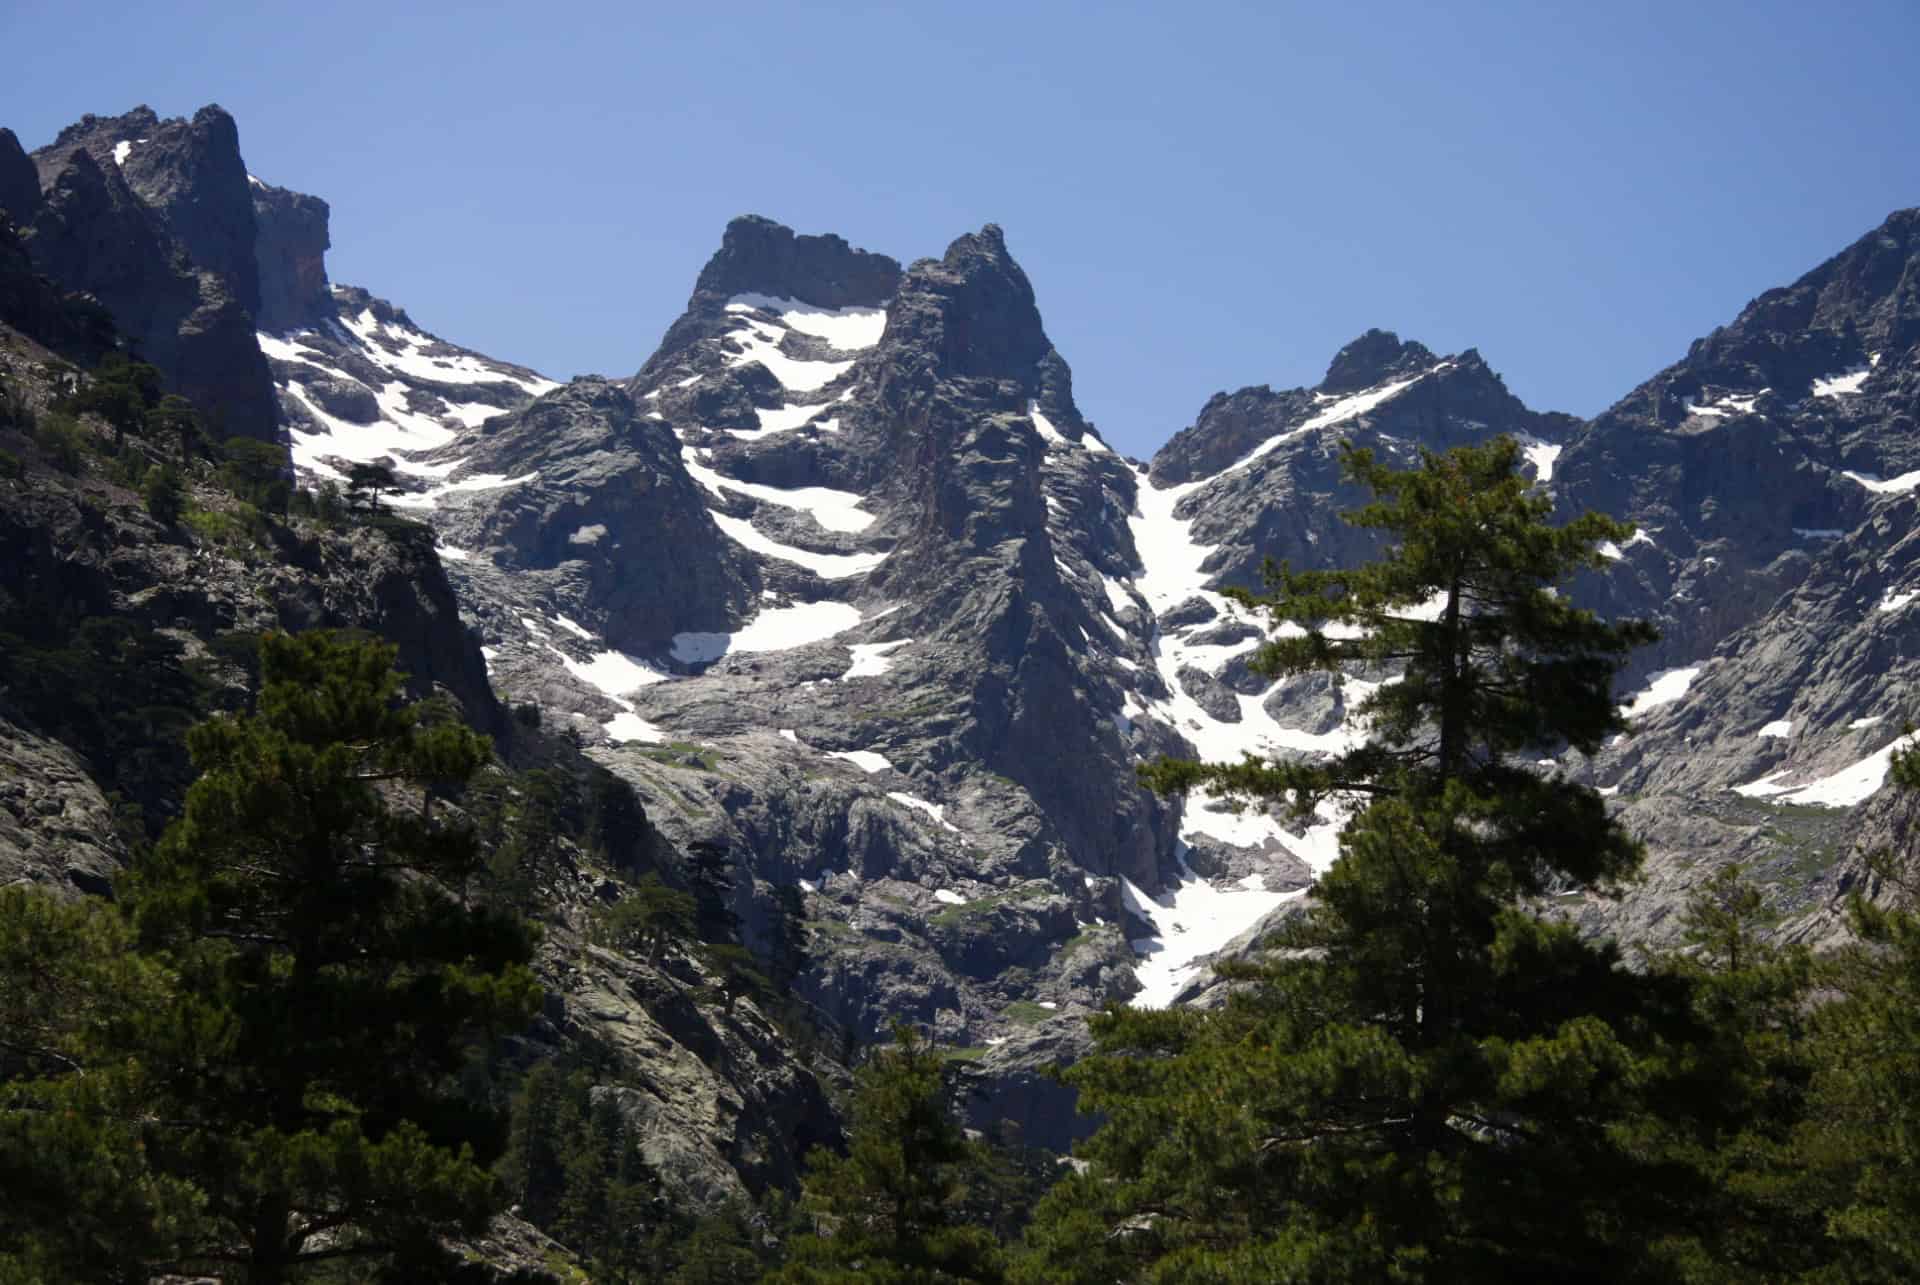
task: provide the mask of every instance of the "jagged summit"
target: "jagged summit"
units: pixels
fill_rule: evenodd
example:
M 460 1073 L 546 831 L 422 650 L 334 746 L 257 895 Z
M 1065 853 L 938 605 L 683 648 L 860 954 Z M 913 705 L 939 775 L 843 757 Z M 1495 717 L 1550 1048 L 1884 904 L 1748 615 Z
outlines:
M 704 267 L 697 281 L 694 297 L 758 293 L 795 300 L 828 309 L 879 306 L 894 294 L 901 271 L 899 263 L 888 256 L 854 248 L 838 234 L 804 235 L 760 215 L 742 215 L 728 222 L 720 248 Z
M 1412 341 L 1402 342 L 1396 334 L 1373 327 L 1338 351 L 1319 386 L 1319 391 L 1330 393 L 1355 392 L 1387 382 L 1394 375 L 1412 373 L 1429 368 L 1438 362 L 1433 353 L 1423 345 Z

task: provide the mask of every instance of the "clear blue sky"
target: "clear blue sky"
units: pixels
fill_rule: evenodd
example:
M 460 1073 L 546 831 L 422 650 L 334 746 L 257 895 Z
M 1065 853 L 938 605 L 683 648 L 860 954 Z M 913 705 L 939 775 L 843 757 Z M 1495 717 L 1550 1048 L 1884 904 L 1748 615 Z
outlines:
M 1080 405 L 1123 450 L 1150 453 L 1219 388 L 1316 383 L 1335 348 L 1370 325 L 1391 328 L 1445 352 L 1476 345 L 1533 406 L 1593 414 L 1770 286 L 1787 282 L 1920 196 L 1920 3 L 1323 4 L 805 3 L 125 4 L 0 3 L 0 120 L 34 148 L 83 112 L 119 113 L 142 101 L 171 116 L 217 100 L 238 117 L 248 164 L 266 180 L 323 196 L 333 205 L 332 277 L 386 295 L 444 337 L 554 374 L 632 372 L 679 310 L 729 216 L 750 211 L 911 260 L 994 220 L 1034 281 L 1050 334 L 1074 369 Z

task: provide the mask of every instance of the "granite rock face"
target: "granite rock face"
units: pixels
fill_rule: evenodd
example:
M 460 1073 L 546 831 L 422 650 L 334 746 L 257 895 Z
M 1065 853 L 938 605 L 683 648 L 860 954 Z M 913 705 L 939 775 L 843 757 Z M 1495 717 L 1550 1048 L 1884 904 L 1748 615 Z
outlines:
M 276 437 L 275 400 L 268 368 L 254 340 L 254 314 L 260 303 L 252 197 L 233 119 L 218 107 L 203 108 L 190 120 L 162 120 L 144 106 L 117 118 L 85 117 L 32 156 L 41 197 L 23 238 L 35 268 L 66 290 L 87 293 L 105 307 L 136 355 L 160 368 L 168 389 L 194 400 L 215 427 L 216 436 Z
M 251 179 L 255 231 L 253 250 L 261 300 L 255 314 L 259 329 L 278 335 L 323 324 L 331 313 L 332 300 L 324 257 L 330 247 L 329 208 L 324 200 Z

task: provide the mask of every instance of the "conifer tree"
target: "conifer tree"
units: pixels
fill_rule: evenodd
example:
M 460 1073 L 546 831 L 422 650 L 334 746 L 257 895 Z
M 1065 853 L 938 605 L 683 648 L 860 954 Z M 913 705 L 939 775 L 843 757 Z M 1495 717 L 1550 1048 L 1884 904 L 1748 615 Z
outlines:
M 824 1285 L 859 1282 L 887 1285 L 938 1285 L 943 1282 L 994 1282 L 1003 1279 L 999 1248 L 990 1232 L 964 1222 L 958 1209 L 972 1174 L 986 1162 L 979 1144 L 969 1141 L 951 1114 L 938 1051 L 904 1024 L 897 1024 L 894 1047 L 878 1051 L 858 1070 L 847 1154 L 839 1156 L 820 1148 L 810 1157 L 802 1208 L 814 1218 L 818 1234 L 792 1240 L 787 1266 L 766 1278 L 778 1285 Z
M 189 790 L 184 811 L 124 890 L 145 944 L 175 973 L 180 999 L 167 1010 L 180 1030 L 153 1070 L 167 1123 L 150 1131 L 149 1153 L 161 1171 L 189 1178 L 202 1190 L 214 1233 L 185 1261 L 203 1267 L 229 1265 L 253 1285 L 278 1285 L 308 1263 L 431 1259 L 436 1236 L 479 1227 L 496 1205 L 489 1164 L 504 1141 L 494 1113 L 459 1096 L 456 1078 L 469 1048 L 529 1019 L 538 994 L 526 967 L 531 943 L 517 920 L 466 905 L 454 894 L 481 870 L 472 830 L 432 807 L 434 795 L 464 783 L 490 756 L 485 740 L 455 721 L 425 722 L 400 702 L 391 646 L 318 632 L 261 639 L 257 712 L 203 723 L 188 738 L 200 776 Z
M 1330 797 L 1358 805 L 1309 911 L 1279 936 L 1266 962 L 1239 969 L 1240 992 L 1217 1013 L 1110 1010 L 1093 1023 L 1101 1052 L 1069 1073 L 1086 1107 L 1108 1117 L 1085 1151 L 1092 1171 L 1067 1180 L 1043 1203 L 1020 1274 L 1028 1280 L 1624 1280 L 1659 1277 L 1663 1227 L 1684 1205 L 1693 1171 L 1645 1149 L 1631 1133 L 1669 1046 L 1691 1038 L 1695 1026 L 1679 981 L 1630 975 L 1613 949 L 1525 911 L 1522 903 L 1560 886 L 1626 879 L 1640 854 L 1591 790 L 1533 762 L 1565 746 L 1588 754 L 1624 726 L 1609 685 L 1628 650 L 1654 636 L 1645 624 L 1602 622 L 1555 591 L 1582 567 L 1603 565 L 1597 544 L 1629 537 L 1631 528 L 1593 513 L 1550 527 L 1551 501 L 1518 475 L 1519 448 L 1504 437 L 1395 471 L 1344 445 L 1345 471 L 1375 497 L 1347 519 L 1387 536 L 1381 559 L 1361 569 L 1299 573 L 1269 564 L 1269 595 L 1238 595 L 1289 628 L 1259 649 L 1254 668 L 1274 676 L 1387 664 L 1404 672 L 1359 703 L 1371 739 L 1325 762 L 1157 763 L 1142 775 L 1163 791 L 1195 788 L 1305 814 Z
M 1905 852 L 1878 852 L 1869 859 L 1871 878 L 1849 896 L 1848 910 L 1855 941 L 1819 963 L 1818 982 L 1838 996 L 1815 1012 L 1809 1059 L 1816 1070 L 1809 1088 L 1807 1114 L 1793 1142 L 1800 1208 L 1815 1210 L 1824 1220 L 1829 1260 L 1823 1280 L 1909 1280 L 1920 1276 L 1920 862 L 1909 847 Z M 1910 751 L 1895 757 L 1891 777 L 1905 792 L 1920 789 L 1920 756 Z
M 125 1052 L 143 1042 L 149 1017 L 172 1003 L 171 980 L 163 969 L 134 951 L 131 930 L 114 906 L 91 898 L 65 902 L 37 888 L 0 887 L 0 1281 L 147 1281 L 150 1263 L 171 1261 L 202 1228 L 199 1196 L 191 1183 L 159 1173 L 148 1163 L 143 1130 L 152 1107 L 152 1086 L 142 1063 Z

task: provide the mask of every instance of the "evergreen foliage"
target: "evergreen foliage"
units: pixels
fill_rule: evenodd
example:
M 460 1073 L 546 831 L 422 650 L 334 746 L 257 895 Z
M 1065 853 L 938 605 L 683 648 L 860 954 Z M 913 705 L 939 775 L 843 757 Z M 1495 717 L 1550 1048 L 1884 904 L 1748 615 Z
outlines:
M 969 1140 L 951 1114 L 940 1053 L 905 1024 L 897 1024 L 894 1047 L 877 1050 L 857 1073 L 848 1146 L 845 1156 L 817 1149 L 811 1157 L 801 1209 L 815 1220 L 816 1234 L 792 1239 L 787 1266 L 767 1278 L 779 1285 L 827 1285 L 832 1282 L 871 1282 L 880 1285 L 932 1285 L 939 1282 L 994 1282 L 1003 1279 L 1002 1254 L 991 1233 L 964 1220 L 959 1209 L 971 1182 L 988 1163 L 983 1147 Z
M 1822 1216 L 1832 1255 L 1821 1280 L 1902 1280 L 1920 1277 L 1920 861 L 1909 847 L 1905 854 L 1878 852 L 1869 858 L 1870 879 L 1853 890 L 1847 910 L 1856 941 L 1819 963 L 1816 982 L 1838 996 L 1815 1011 L 1809 1060 L 1813 1068 L 1806 1114 L 1794 1140 L 1803 1184 L 1798 1203 Z M 1920 788 L 1920 757 L 1909 751 L 1895 758 L 1892 777 L 1905 792 Z
M 1527 489 L 1510 439 L 1391 469 L 1346 446 L 1346 471 L 1376 496 L 1348 520 L 1386 532 L 1391 545 L 1380 561 L 1360 570 L 1298 573 L 1270 567 L 1270 595 L 1241 597 L 1300 630 L 1262 646 L 1254 667 L 1274 676 L 1386 661 L 1406 671 L 1361 702 L 1373 739 L 1331 762 L 1158 763 L 1142 774 L 1162 790 L 1199 788 L 1304 812 L 1331 798 L 1362 799 L 1309 911 L 1279 937 L 1269 961 L 1241 972 L 1242 991 L 1218 1013 L 1109 1011 L 1093 1023 L 1102 1052 L 1069 1073 L 1087 1107 L 1109 1118 L 1086 1149 L 1092 1172 L 1065 1182 L 1044 1204 L 1023 1270 L 1034 1281 L 1662 1279 L 1664 1240 L 1695 1195 L 1692 1171 L 1643 1145 L 1632 1127 L 1656 1102 L 1671 1050 L 1696 1034 L 1684 985 L 1628 973 L 1615 950 L 1525 911 L 1521 902 L 1559 885 L 1629 878 L 1640 855 L 1591 790 L 1517 761 L 1563 745 L 1589 753 L 1623 725 L 1609 682 L 1628 649 L 1653 635 L 1639 623 L 1604 624 L 1551 591 L 1630 529 L 1592 513 L 1557 529 L 1546 524 L 1551 501 Z
M 489 756 L 484 740 L 456 723 L 423 724 L 416 709 L 398 706 L 391 647 L 321 633 L 263 638 L 257 712 L 196 727 L 188 741 L 201 775 L 188 792 L 186 810 L 125 889 L 144 944 L 176 974 L 179 997 L 167 1011 L 180 1040 L 156 1054 L 154 1073 L 168 1105 L 168 1126 L 151 1134 L 148 1153 L 157 1170 L 196 1182 L 213 1232 L 188 1257 L 189 1263 L 239 1263 L 252 1283 L 284 1281 L 305 1262 L 423 1255 L 441 1233 L 476 1230 L 495 1207 L 488 1165 L 504 1141 L 490 1111 L 459 1096 L 455 1079 L 469 1048 L 527 1020 L 536 999 L 526 934 L 510 916 L 465 907 L 455 895 L 480 869 L 472 830 L 432 811 L 436 793 L 462 784 Z

